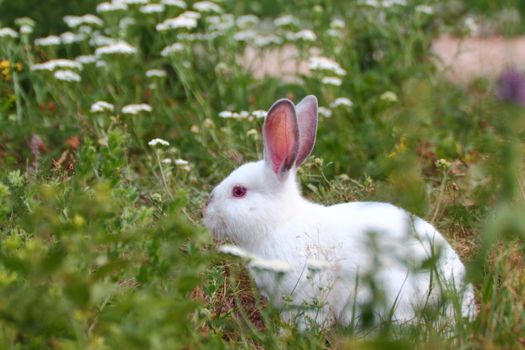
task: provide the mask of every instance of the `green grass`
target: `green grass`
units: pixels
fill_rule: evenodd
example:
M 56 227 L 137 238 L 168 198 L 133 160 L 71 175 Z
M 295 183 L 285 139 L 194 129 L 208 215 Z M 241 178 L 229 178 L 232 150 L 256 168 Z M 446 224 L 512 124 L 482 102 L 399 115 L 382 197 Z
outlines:
M 215 29 L 205 13 L 190 32 L 214 35 L 192 41 L 176 39 L 181 30 L 157 32 L 155 25 L 183 11 L 172 6 L 162 14 L 145 15 L 132 5 L 126 12 L 101 14 L 105 36 L 123 40 L 138 50 L 135 54 L 103 56 L 75 71 L 81 82 L 60 81 L 50 71 L 30 69 L 36 64 L 57 58 L 72 58 L 95 53 L 87 38 L 75 43 L 48 47 L 35 45 L 34 36 L 0 37 L 0 349 L 45 349 L 306 348 L 313 349 L 338 348 L 391 349 L 417 348 L 504 349 L 525 347 L 525 285 L 523 197 L 523 108 L 496 100 L 491 82 L 479 80 L 461 88 L 446 81 L 435 66 L 430 47 L 433 37 L 455 25 L 461 33 L 461 24 L 436 2 L 433 15 L 416 11 L 416 3 L 379 9 L 356 2 L 311 1 L 303 5 L 278 1 L 241 2 L 221 1 L 222 11 L 235 17 L 250 13 L 260 16 L 260 23 L 252 27 L 259 35 L 276 35 L 282 42 L 259 47 L 261 53 L 290 43 L 298 47 L 300 59 L 308 61 L 312 47 L 344 68 L 340 87 L 321 83 L 324 77 L 336 74 L 316 71 L 288 82 L 272 76 L 257 80 L 238 57 L 249 43 L 234 40 L 243 29 L 234 24 Z M 288 97 L 296 101 L 311 93 L 332 112 L 330 117 L 321 117 L 316 149 L 299 173 L 305 197 L 327 204 L 357 200 L 387 200 L 429 220 L 450 240 L 469 267 L 469 278 L 475 285 L 480 314 L 471 322 L 461 319 L 453 330 L 437 328 L 431 317 L 422 317 L 409 327 L 389 324 L 369 329 L 342 328 L 312 329 L 302 333 L 281 321 L 278 312 L 260 297 L 239 260 L 216 254 L 212 236 L 201 224 L 200 209 L 212 188 L 242 162 L 261 158 L 261 118 L 219 118 L 220 111 L 266 110 L 277 98 Z M 310 28 L 318 38 L 314 41 L 289 41 L 287 34 Z M 124 105 L 148 103 L 153 111 L 131 115 L 121 112 Z M 114 105 L 114 111 L 91 113 L 92 104 L 102 99 Z M 276 28 L 274 16 L 293 14 L 298 23 Z M 181 51 L 166 57 L 160 51 L 175 42 L 181 42 Z M 329 107 L 338 96 L 351 99 L 353 107 Z M 148 69 L 163 69 L 165 78 L 146 77 Z M 157 137 L 168 141 L 171 145 L 152 147 L 147 143 Z M 126 30 L 118 23 L 125 16 L 135 20 Z M 332 23 L 333 18 L 345 21 L 343 29 Z

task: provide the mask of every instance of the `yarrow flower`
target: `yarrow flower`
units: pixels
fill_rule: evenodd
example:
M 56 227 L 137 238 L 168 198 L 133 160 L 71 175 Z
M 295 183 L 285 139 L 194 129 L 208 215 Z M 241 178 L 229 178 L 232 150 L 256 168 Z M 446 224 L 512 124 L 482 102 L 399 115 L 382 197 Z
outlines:
M 239 16 L 236 20 L 236 23 L 238 27 L 243 28 L 250 27 L 255 25 L 259 22 L 259 18 L 257 16 L 253 15 L 241 15 L 243 16 Z
M 152 78 L 153 77 L 162 78 L 167 76 L 166 71 L 159 69 L 152 69 L 147 71 L 146 72 L 146 77 Z
M 149 4 L 142 6 L 139 10 L 140 12 L 145 14 L 160 13 L 164 12 L 165 8 L 166 7 L 162 4 Z
M 175 162 L 176 167 L 184 171 L 189 171 L 191 170 L 191 166 L 189 162 L 187 160 L 181 159 L 176 159 Z
M 398 97 L 397 96 L 394 92 L 390 91 L 385 91 L 380 97 L 380 99 L 386 102 L 390 102 L 393 103 L 398 101 Z
M 237 246 L 228 244 L 225 244 L 218 247 L 218 251 L 221 253 L 229 255 L 251 260 L 254 257 L 250 253 L 243 249 Z
M 345 76 L 346 72 L 339 64 L 332 59 L 325 57 L 311 57 L 308 66 L 310 70 L 314 70 L 329 71 L 334 73 L 339 76 Z
M 164 48 L 161 52 L 161 56 L 166 57 L 176 53 L 182 52 L 184 49 L 184 45 L 180 43 L 175 43 L 173 44 L 168 46 Z
M 273 21 L 275 26 L 280 27 L 292 25 L 298 25 L 298 21 L 294 16 L 290 15 L 285 15 L 277 18 Z
M 80 42 L 86 39 L 86 35 L 82 33 L 63 32 L 60 36 L 61 42 L 64 44 L 71 44 L 75 43 Z
M 342 84 L 342 80 L 340 78 L 336 77 L 323 77 L 321 81 L 322 81 L 323 84 L 328 85 L 340 86 Z
M 114 105 L 109 103 L 105 101 L 97 101 L 91 105 L 90 112 L 93 113 L 109 112 L 113 112 L 114 110 Z
M 318 114 L 326 118 L 330 118 L 332 115 L 332 111 L 329 109 L 325 107 L 320 106 L 319 108 L 318 106 Z
M 9 37 L 14 39 L 18 38 L 18 33 L 14 30 L 10 28 L 6 27 L 2 27 L 4 28 L 0 28 L 0 38 L 2 38 Z
M 184 1 L 180 0 L 161 0 L 161 4 L 168 6 L 172 6 L 177 7 L 181 9 L 186 9 L 187 7 L 187 5 Z
M 72 60 L 66 59 L 55 59 L 43 63 L 37 64 L 35 64 L 31 66 L 31 70 L 44 70 L 53 71 L 58 68 L 63 69 L 76 69 L 81 70 L 83 65 L 78 62 Z
M 197 27 L 197 19 L 201 15 L 195 16 L 193 11 L 187 11 L 174 18 L 167 19 L 161 23 L 156 25 L 156 31 L 164 31 L 181 28 L 188 29 L 192 29 Z
M 263 110 L 256 110 L 251 113 L 255 118 L 265 118 L 267 114 L 267 111 Z
M 128 9 L 128 7 L 125 3 L 119 2 L 104 2 L 97 5 L 96 10 L 97 12 L 102 13 L 118 11 L 124 11 Z
M 75 61 L 82 64 L 83 65 L 88 64 L 92 64 L 97 62 L 97 60 L 96 56 L 92 55 L 82 55 L 75 58 Z
M 169 146 L 169 142 L 159 138 L 155 138 L 148 142 L 148 145 L 152 147 L 159 146 L 157 145 L 164 146 Z
M 34 44 L 37 46 L 57 46 L 61 44 L 61 40 L 60 37 L 53 35 L 48 36 L 42 38 L 38 38 L 34 40 Z
M 53 76 L 57 79 L 62 81 L 73 82 L 78 82 L 82 81 L 80 75 L 72 71 L 68 70 L 58 70 L 54 72 Z
M 193 8 L 197 11 L 202 12 L 222 12 L 222 8 L 218 5 L 212 2 L 208 1 L 200 1 L 193 4 Z
M 68 27 L 73 28 L 75 28 L 81 25 L 88 25 L 103 26 L 104 23 L 103 20 L 98 17 L 91 14 L 87 14 L 83 16 L 72 16 L 70 15 L 63 18 Z
M 152 107 L 150 105 L 146 104 L 129 104 L 131 105 L 127 105 L 122 108 L 122 113 L 127 114 L 136 115 L 140 113 L 141 112 L 150 112 L 152 111 Z
M 417 6 L 416 5 L 415 11 L 416 13 L 420 13 L 428 15 L 432 15 L 434 12 L 434 10 L 432 6 L 422 4 Z
M 116 43 L 100 47 L 96 49 L 95 54 L 98 57 L 105 55 L 132 55 L 137 53 L 137 49 L 134 47 L 123 41 L 121 41 Z
M 330 105 L 331 108 L 336 108 L 340 106 L 351 107 L 353 106 L 353 102 L 349 99 L 345 97 L 338 97 L 340 98 L 336 98 Z
M 305 29 L 307 30 L 302 30 L 296 33 L 287 33 L 286 38 L 289 40 L 293 41 L 300 40 L 314 42 L 317 38 L 317 37 L 313 31 L 309 30 Z

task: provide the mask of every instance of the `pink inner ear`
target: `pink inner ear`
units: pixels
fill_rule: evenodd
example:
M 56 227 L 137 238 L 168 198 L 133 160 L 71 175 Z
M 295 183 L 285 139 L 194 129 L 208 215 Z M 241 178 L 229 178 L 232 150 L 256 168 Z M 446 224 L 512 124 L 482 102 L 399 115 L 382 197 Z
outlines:
M 265 159 L 270 165 L 273 171 L 277 174 L 283 173 L 291 169 L 295 162 L 298 150 L 299 132 L 296 116 L 295 109 L 292 103 L 288 100 L 278 100 L 271 108 L 265 121 L 264 129 L 265 149 Z
M 299 149 L 295 165 L 300 166 L 310 154 L 312 152 L 315 142 L 317 127 L 317 100 L 315 96 L 309 95 L 302 100 L 296 107 L 297 116 L 300 133 Z

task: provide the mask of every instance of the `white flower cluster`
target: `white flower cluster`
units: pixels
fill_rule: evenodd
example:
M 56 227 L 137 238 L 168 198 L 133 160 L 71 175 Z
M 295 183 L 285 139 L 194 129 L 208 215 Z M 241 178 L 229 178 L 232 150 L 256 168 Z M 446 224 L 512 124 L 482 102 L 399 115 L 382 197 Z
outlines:
M 81 78 L 79 74 L 74 72 L 70 70 L 58 70 L 54 72 L 53 76 L 58 80 L 69 82 L 80 82 Z
M 37 46 L 57 46 L 61 44 L 61 38 L 57 36 L 53 35 L 51 35 L 46 37 L 40 38 L 38 38 L 34 40 L 34 44 Z
M 120 41 L 115 43 L 100 47 L 96 49 L 95 54 L 98 58 L 105 55 L 132 55 L 137 53 L 137 49 L 134 47 L 123 41 Z
M 140 113 L 141 112 L 150 112 L 152 111 L 152 107 L 150 105 L 146 104 L 131 104 L 123 107 L 121 111 L 125 114 L 136 115 Z
M 90 112 L 93 113 L 97 113 L 110 112 L 110 113 L 114 111 L 114 105 L 109 103 L 105 101 L 97 101 L 91 105 Z
M 219 113 L 219 117 L 226 119 L 244 119 L 251 120 L 254 118 L 264 118 L 267 114 L 267 112 L 263 110 L 257 110 L 250 112 L 246 111 L 234 112 L 225 110 Z
M 91 14 L 85 14 L 87 15 L 79 16 L 73 16 L 69 15 L 64 17 L 64 21 L 68 27 L 73 28 L 80 27 L 78 26 L 84 25 L 103 26 L 104 23 L 103 20 L 96 16 Z
M 308 64 L 309 69 L 312 70 L 327 71 L 339 76 L 345 76 L 346 72 L 339 64 L 332 59 L 325 57 L 318 56 L 320 57 L 311 57 Z
M 200 1 L 193 4 L 193 9 L 197 10 L 196 11 L 205 13 L 212 12 L 218 13 L 222 12 L 222 8 L 218 5 L 210 1 Z
M 177 7 L 181 9 L 185 9 L 187 8 L 187 4 L 184 1 L 180 0 L 161 0 L 161 4 L 165 5 L 166 6 L 170 6 Z
M 161 50 L 161 56 L 166 57 L 171 55 L 174 54 L 182 52 L 184 49 L 184 45 L 180 43 L 175 43 L 173 44 L 168 46 Z
M 375 8 L 389 8 L 395 6 L 406 6 L 408 1 L 404 0 L 364 0 L 362 5 L 364 5 Z
M 316 34 L 312 31 L 307 29 L 305 29 L 295 33 L 290 32 L 286 33 L 286 38 L 291 41 L 305 41 L 312 42 L 316 40 L 317 38 Z
M 128 9 L 128 8 L 127 4 L 121 2 L 117 2 L 113 1 L 114 2 L 104 2 L 97 5 L 96 11 L 99 13 L 105 13 L 117 11 L 124 11 Z
M 161 146 L 169 146 L 169 142 L 159 138 L 157 138 L 150 140 L 148 143 L 148 145 L 152 147 Z
M 349 99 L 345 97 L 338 97 L 340 98 L 336 98 L 330 105 L 331 108 L 335 108 L 343 106 L 344 107 L 351 107 L 353 106 L 353 102 Z
M 15 39 L 18 38 L 18 33 L 14 30 L 10 28 L 6 27 L 2 27 L 4 28 L 0 28 L 0 38 L 4 38 L 7 37 Z
M 165 11 L 165 5 L 161 4 L 147 4 L 143 6 L 138 10 L 142 13 L 147 14 L 161 13 Z
M 167 76 L 166 71 L 159 69 L 153 69 L 146 71 L 146 77 L 151 78 L 162 78 Z
M 92 55 L 82 55 L 75 58 L 75 61 L 83 65 L 92 64 L 96 63 L 97 61 L 97 60 L 96 56 Z
M 66 59 L 55 59 L 43 63 L 35 64 L 31 66 L 31 70 L 35 70 L 36 71 L 40 70 L 53 71 L 57 69 L 73 69 L 82 70 L 82 64 L 78 62 L 72 60 Z
M 161 32 L 179 28 L 190 29 L 197 27 L 197 21 L 200 17 L 199 13 L 192 11 L 187 11 L 174 18 L 167 19 L 161 23 L 156 25 L 156 30 Z

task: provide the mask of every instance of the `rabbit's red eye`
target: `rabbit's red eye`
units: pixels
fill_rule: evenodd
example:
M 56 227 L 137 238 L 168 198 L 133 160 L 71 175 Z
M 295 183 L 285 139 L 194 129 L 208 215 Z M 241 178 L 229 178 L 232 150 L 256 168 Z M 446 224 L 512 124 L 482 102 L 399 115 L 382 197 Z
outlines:
M 233 197 L 240 198 L 244 197 L 246 195 L 247 189 L 246 187 L 238 185 L 237 185 L 232 188 L 232 193 Z

